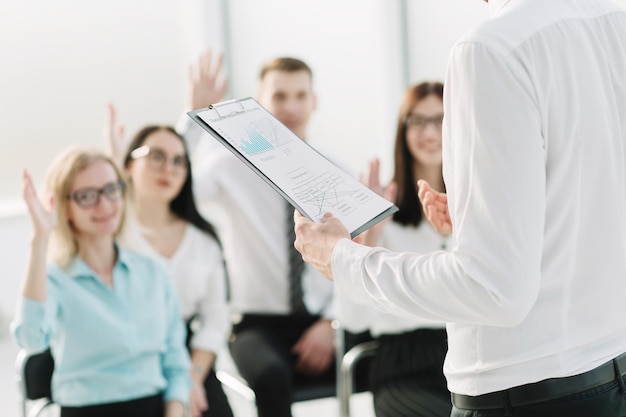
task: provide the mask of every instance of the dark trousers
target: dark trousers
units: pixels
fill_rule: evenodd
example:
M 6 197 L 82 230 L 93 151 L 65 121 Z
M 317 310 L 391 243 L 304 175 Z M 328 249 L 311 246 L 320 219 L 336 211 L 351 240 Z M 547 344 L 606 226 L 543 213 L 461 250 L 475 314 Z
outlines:
M 616 378 L 612 381 L 583 390 L 579 392 L 529 404 L 517 405 L 511 400 L 512 391 L 527 387 L 524 386 L 498 392 L 502 404 L 498 408 L 484 409 L 469 409 L 468 405 L 462 409 L 454 407 L 450 417 L 554 417 L 558 416 L 577 417 L 626 417 L 626 384 L 623 375 L 626 369 L 621 369 L 614 360 Z M 568 377 L 549 380 L 557 383 L 568 384 Z M 543 383 L 539 382 L 527 386 L 536 386 Z M 581 375 L 588 374 L 594 370 Z
M 161 394 L 153 396 L 147 397 L 134 400 L 128 401 L 81 407 L 60 407 L 60 417 L 109 417 L 113 416 L 118 417 L 163 417 L 164 413 L 164 407 L 163 396 Z
M 450 396 L 443 373 L 443 364 L 447 350 L 447 337 L 445 329 L 420 329 L 400 334 L 381 335 L 378 339 L 380 344 L 372 364 L 372 388 L 376 417 L 448 417 L 452 408 Z
M 291 417 L 291 407 L 294 383 L 298 383 L 302 379 L 312 379 L 294 374 L 296 358 L 291 352 L 291 348 L 299 339 L 306 329 L 320 318 L 316 316 L 306 316 L 300 317 L 269 315 L 245 315 L 240 323 L 233 326 L 233 336 L 229 345 L 232 357 L 241 375 L 255 392 L 259 417 Z M 335 377 L 335 372 L 333 367 L 325 374 L 314 379 L 333 381 Z
M 214 369 L 211 369 L 204 381 L 204 387 L 209 408 L 201 415 L 204 417 L 233 417 L 233 413 L 220 381 L 217 378 Z M 193 327 L 192 323 L 194 318 L 187 321 L 187 334 L 186 345 L 190 351 L 190 342 L 193 335 Z

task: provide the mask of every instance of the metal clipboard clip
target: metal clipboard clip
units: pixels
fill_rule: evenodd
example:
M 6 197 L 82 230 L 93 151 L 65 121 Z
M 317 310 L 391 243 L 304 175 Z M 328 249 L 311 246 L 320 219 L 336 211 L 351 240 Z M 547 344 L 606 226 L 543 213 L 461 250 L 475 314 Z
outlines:
M 244 106 L 240 100 L 233 99 L 210 105 L 207 109 L 214 110 L 217 115 L 221 118 L 235 114 L 245 112 L 246 110 Z

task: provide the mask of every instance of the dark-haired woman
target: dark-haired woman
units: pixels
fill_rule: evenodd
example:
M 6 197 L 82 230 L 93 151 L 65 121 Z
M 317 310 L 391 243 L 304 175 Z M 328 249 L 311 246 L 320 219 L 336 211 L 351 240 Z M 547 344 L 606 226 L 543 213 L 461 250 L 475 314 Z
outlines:
M 338 304 L 340 322 L 350 330 L 361 331 L 368 329 L 380 344 L 372 364 L 372 388 L 375 412 L 378 417 L 449 417 L 452 406 L 443 371 L 443 363 L 447 349 L 445 323 L 410 319 L 383 313 L 371 307 L 353 304 L 344 300 Z M 422 253 L 446 249 L 449 238 L 438 233 L 425 218 L 418 198 L 416 182 L 420 179 L 427 180 L 435 190 L 444 191 L 442 172 L 441 132 L 443 117 L 443 84 L 436 82 L 425 82 L 407 89 L 403 99 L 398 120 L 395 144 L 394 173 L 392 181 L 384 190 L 385 196 L 395 202 L 399 209 L 392 219 L 368 230 L 363 236 L 363 243 L 372 246 L 381 246 L 394 251 L 412 251 Z M 379 164 L 376 159 L 370 165 L 368 186 L 383 193 L 379 181 Z
M 194 202 L 189 157 L 183 140 L 170 126 L 147 126 L 139 131 L 130 142 L 121 160 L 127 176 L 131 198 L 128 229 L 123 239 L 127 246 L 158 259 L 164 264 L 174 282 L 180 299 L 181 312 L 188 325 L 188 345 L 192 360 L 191 376 L 194 383 L 191 394 L 190 403 L 192 416 L 231 417 L 232 412 L 222 387 L 215 375 L 214 366 L 216 355 L 223 347 L 229 331 L 229 324 L 226 300 L 226 284 L 222 251 L 213 227 L 200 214 Z M 121 135 L 114 133 L 121 131 L 116 125 L 114 108 L 110 107 L 109 129 L 111 145 L 120 148 Z

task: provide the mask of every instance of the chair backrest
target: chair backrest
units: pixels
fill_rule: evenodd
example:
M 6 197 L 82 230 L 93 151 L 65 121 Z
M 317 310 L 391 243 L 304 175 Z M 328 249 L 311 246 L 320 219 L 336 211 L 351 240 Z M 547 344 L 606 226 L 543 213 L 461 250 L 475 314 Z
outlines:
M 50 350 L 34 354 L 29 354 L 23 350 L 19 352 L 16 362 L 16 367 L 18 375 L 18 383 L 22 396 L 24 400 L 34 400 L 42 398 L 47 398 L 52 399 L 51 388 L 51 381 L 54 368 L 54 362 Z
M 30 354 L 23 350 L 20 351 L 16 359 L 16 378 L 21 396 L 21 413 L 22 417 L 40 417 L 53 403 L 51 389 L 51 383 L 54 366 L 54 361 L 49 349 L 40 353 Z

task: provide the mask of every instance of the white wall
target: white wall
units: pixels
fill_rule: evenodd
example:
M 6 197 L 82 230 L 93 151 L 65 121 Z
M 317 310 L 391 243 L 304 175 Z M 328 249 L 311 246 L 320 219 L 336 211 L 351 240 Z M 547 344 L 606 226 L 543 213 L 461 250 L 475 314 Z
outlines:
M 410 72 L 409 77 L 411 84 L 425 80 L 438 80 L 443 81 L 449 52 L 456 41 L 468 30 L 488 17 L 488 9 L 487 4 L 479 0 L 414 1 L 408 0 L 407 5 L 408 56 Z
M 0 282 L 0 325 L 6 324 L 11 316 L 12 317 L 21 281 L 24 275 L 27 258 L 28 240 L 31 228 L 28 220 L 26 216 L 20 215 L 14 216 L 10 216 L 0 217 L 0 260 L 2 267 L 2 278 Z M 0 340 L 8 330 L 6 326 L 0 327 Z
M 19 197 L 20 172 L 23 167 L 30 169 L 36 179 L 41 179 L 50 160 L 59 150 L 73 143 L 100 145 L 105 102 L 114 101 L 130 132 L 148 122 L 172 122 L 182 107 L 185 67 L 182 57 L 181 7 L 178 2 L 166 0 L 109 0 L 102 2 L 71 0 L 36 1 L 0 0 L 0 50 L 3 54 L 0 69 L 0 129 L 4 151 L 0 168 L 0 200 Z
M 318 96 L 318 109 L 312 119 L 308 135 L 312 144 L 341 159 L 344 164 L 355 171 L 363 169 L 367 160 L 384 149 L 381 144 L 389 145 L 394 122 L 390 115 L 395 112 L 396 104 L 404 87 L 398 33 L 400 17 L 397 0 L 318 0 L 306 3 L 289 0 L 267 0 L 261 1 L 229 0 L 232 77 L 235 81 L 233 92 L 234 97 L 255 96 L 258 72 L 263 62 L 275 57 L 287 55 L 301 58 L 312 67 L 314 74 L 314 87 Z

